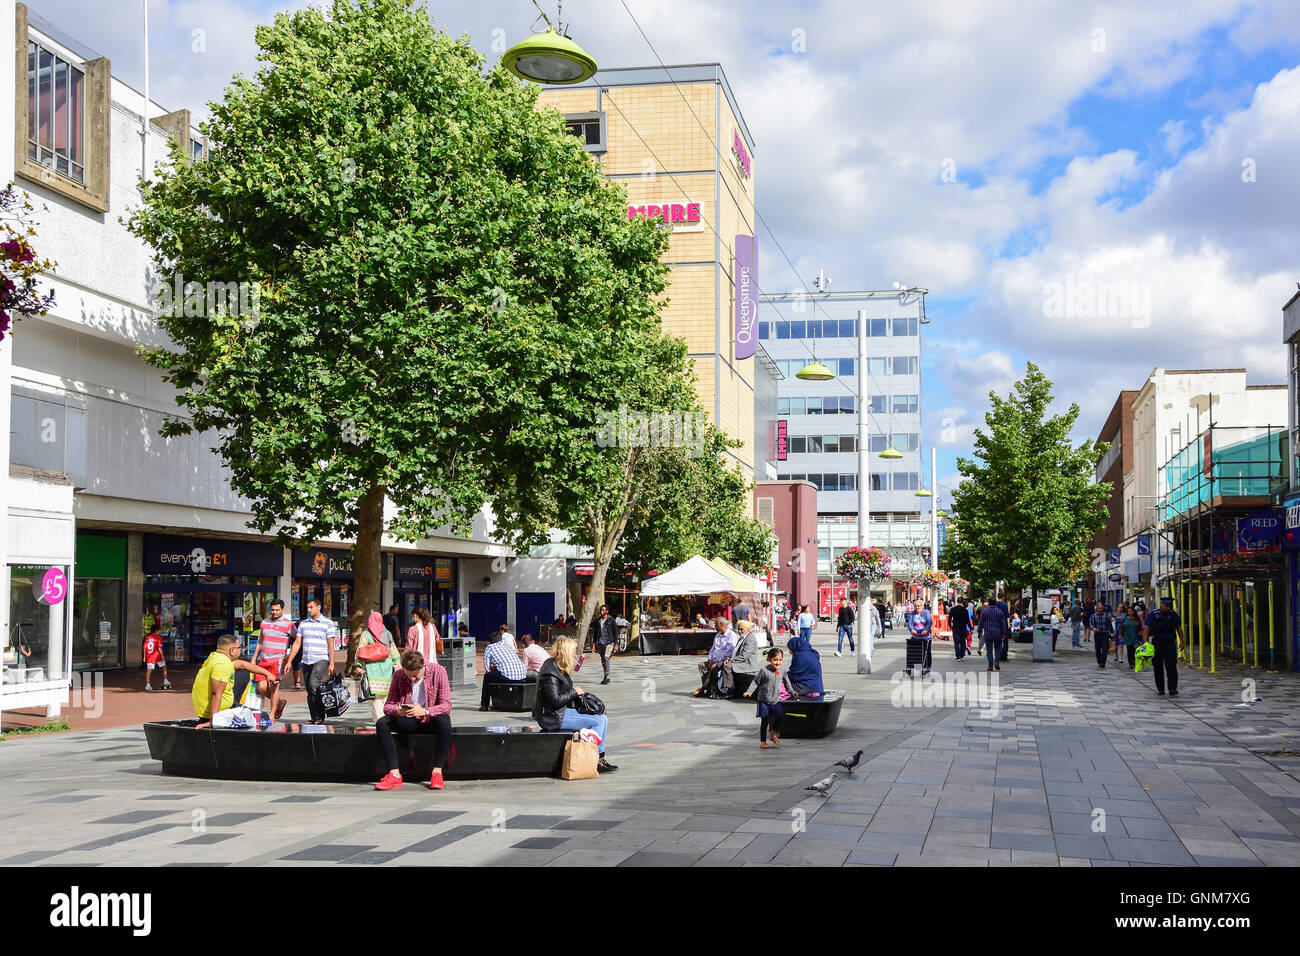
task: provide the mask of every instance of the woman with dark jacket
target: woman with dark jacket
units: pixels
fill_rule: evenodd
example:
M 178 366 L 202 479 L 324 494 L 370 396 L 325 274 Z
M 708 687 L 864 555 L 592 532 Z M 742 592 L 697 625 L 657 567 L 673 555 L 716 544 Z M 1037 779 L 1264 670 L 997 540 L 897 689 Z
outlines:
M 591 729 L 600 737 L 598 771 L 602 773 L 615 771 L 617 767 L 609 763 L 605 756 L 608 722 L 606 714 L 592 715 L 579 714 L 571 705 L 574 700 L 584 694 L 583 688 L 573 685 L 572 678 L 577 652 L 577 642 L 569 638 L 559 638 L 554 642 L 550 659 L 544 662 L 538 674 L 538 688 L 532 716 L 543 731 L 571 731 L 585 729 Z

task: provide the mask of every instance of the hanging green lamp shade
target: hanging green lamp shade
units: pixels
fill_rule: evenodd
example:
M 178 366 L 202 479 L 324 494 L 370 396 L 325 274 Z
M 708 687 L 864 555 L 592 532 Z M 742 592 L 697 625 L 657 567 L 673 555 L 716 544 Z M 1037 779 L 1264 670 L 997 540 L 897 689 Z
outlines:
M 933 497 L 933 493 L 924 487 L 921 487 L 915 494 L 916 497 Z
M 814 359 L 814 360 L 799 370 L 794 376 L 798 379 L 808 381 L 827 381 L 835 378 L 835 374 L 830 371 L 825 365 Z
M 900 459 L 904 456 L 895 448 L 891 445 L 878 454 L 881 459 Z
M 542 33 L 530 36 L 505 52 L 501 60 L 507 70 L 523 79 L 540 84 L 574 84 L 590 78 L 597 72 L 597 62 L 572 40 L 551 28 Z
M 947 511 L 940 509 L 942 510 L 937 511 L 936 516 L 942 518 L 946 518 L 950 515 Z

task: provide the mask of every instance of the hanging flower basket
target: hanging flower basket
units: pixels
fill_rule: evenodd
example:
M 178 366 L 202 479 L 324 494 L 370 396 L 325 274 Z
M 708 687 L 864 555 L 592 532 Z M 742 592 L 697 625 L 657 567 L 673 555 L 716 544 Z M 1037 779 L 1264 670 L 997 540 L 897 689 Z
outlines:
M 924 586 L 942 588 L 948 584 L 949 579 L 947 574 L 941 571 L 926 569 L 919 578 L 919 583 Z
M 952 578 L 949 582 L 949 588 L 953 593 L 961 595 L 966 593 L 969 589 L 969 581 L 959 576 Z
M 837 555 L 835 571 L 837 576 L 860 582 L 872 582 L 889 577 L 892 556 L 879 548 L 871 547 L 865 549 L 858 547 L 851 547 Z

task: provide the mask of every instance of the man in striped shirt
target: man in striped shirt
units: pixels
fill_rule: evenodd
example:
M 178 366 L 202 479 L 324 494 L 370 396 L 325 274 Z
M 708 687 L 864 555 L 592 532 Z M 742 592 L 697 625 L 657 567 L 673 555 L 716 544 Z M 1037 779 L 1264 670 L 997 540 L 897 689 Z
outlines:
M 265 701 L 269 690 L 270 696 L 270 711 L 275 719 L 279 719 L 286 702 L 281 701 L 279 694 L 281 669 L 285 663 L 290 643 L 297 633 L 293 620 L 284 614 L 284 602 L 277 598 L 272 601 L 269 607 L 270 616 L 261 622 L 259 640 L 252 656 L 253 663 L 271 673 L 272 677 L 259 680 L 257 684 L 258 691 Z
M 517 683 L 525 681 L 527 674 L 525 666 L 518 654 L 513 638 L 503 625 L 497 637 L 484 651 L 484 673 L 480 711 L 489 711 L 489 698 L 491 686 L 495 684 Z
M 333 643 L 337 625 L 321 614 L 321 602 L 313 597 L 307 602 L 308 617 L 299 622 L 293 646 L 287 656 L 292 658 L 301 647 L 311 724 L 321 724 L 325 723 L 325 714 L 319 701 L 318 690 L 334 674 Z

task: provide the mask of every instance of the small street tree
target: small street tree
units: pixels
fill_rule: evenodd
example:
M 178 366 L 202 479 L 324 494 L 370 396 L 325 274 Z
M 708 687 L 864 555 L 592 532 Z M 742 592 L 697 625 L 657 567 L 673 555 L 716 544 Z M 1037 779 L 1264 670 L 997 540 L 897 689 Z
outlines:
M 484 76 L 482 56 L 434 28 L 425 9 L 410 0 L 335 0 L 326 7 L 281 14 L 256 32 L 262 67 L 254 77 L 237 76 L 202 128 L 211 145 L 207 158 L 190 162 L 185 145 L 173 144 L 171 166 L 143 185 L 143 207 L 128 220 L 132 231 L 151 245 L 162 290 L 160 322 L 172 344 L 143 352 L 174 386 L 185 416 L 167 423 L 164 433 L 212 432 L 237 490 L 251 501 L 254 526 L 288 544 L 333 536 L 356 542 L 349 660 L 354 659 L 368 611 L 379 604 L 382 533 L 413 541 L 443 526 L 466 534 L 478 509 L 526 472 L 537 495 L 535 513 L 505 508 L 523 537 L 553 514 L 567 425 L 624 388 L 623 374 L 643 376 L 666 271 L 659 259 L 668 239 L 650 223 L 627 221 L 625 190 L 608 182 L 555 112 L 536 110 L 537 87 L 522 84 L 499 66 Z
M 1096 464 L 1109 446 L 1086 441 L 1075 447 L 1069 437 L 1080 410 L 1073 404 L 1064 415 L 1048 416 L 1052 385 L 1033 363 L 1028 363 L 1024 377 L 1006 399 L 990 393 L 990 409 L 984 418 L 988 431 L 975 429 L 975 459 L 957 459 L 962 480 L 955 490 L 952 501 L 958 532 L 948 541 L 946 562 L 973 582 L 987 584 L 999 579 L 1014 587 L 1052 586 L 1073 580 L 1081 561 L 1086 564 L 1090 539 L 1105 524 L 1110 483 L 1094 483 Z

